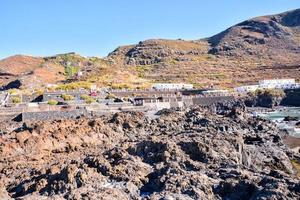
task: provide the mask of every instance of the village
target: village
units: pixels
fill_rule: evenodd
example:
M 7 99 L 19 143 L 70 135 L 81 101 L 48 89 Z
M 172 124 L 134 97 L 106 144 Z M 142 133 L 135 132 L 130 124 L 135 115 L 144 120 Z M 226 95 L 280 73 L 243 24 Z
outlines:
M 46 91 L 42 93 L 24 94 L 20 94 L 15 91 L 5 91 L 0 94 L 0 120 L 12 119 L 20 121 L 33 121 L 59 119 L 73 118 L 77 118 L 81 116 L 90 117 L 94 117 L 122 111 L 139 111 L 147 113 L 155 113 L 160 110 L 164 109 L 185 107 L 195 105 L 211 105 L 224 100 L 231 100 L 240 96 L 247 95 L 247 93 L 265 89 L 295 89 L 300 88 L 300 84 L 296 83 L 295 79 L 274 79 L 259 81 L 259 85 L 252 85 L 242 86 L 228 90 L 224 90 L 211 88 L 207 89 L 195 89 L 192 84 L 159 83 L 153 84 L 151 89 L 133 89 L 135 90 L 121 89 L 98 88 L 93 84 L 89 89 L 83 88 L 72 90 L 56 90 Z

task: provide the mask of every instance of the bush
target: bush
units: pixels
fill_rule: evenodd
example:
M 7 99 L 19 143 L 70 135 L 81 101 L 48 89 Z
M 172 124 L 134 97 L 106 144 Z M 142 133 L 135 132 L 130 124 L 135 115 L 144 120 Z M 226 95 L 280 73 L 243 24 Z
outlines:
M 113 83 L 111 86 L 112 89 L 130 89 L 131 88 L 128 84 L 124 83 Z
M 90 96 L 85 94 L 84 94 L 79 97 L 83 100 L 87 100 L 86 99 L 90 98 Z
M 91 104 L 91 103 L 95 102 L 95 99 L 90 96 L 89 96 L 85 94 L 83 94 L 83 96 L 82 94 L 80 98 L 86 102 L 87 104 Z
M 39 96 L 44 94 L 44 90 L 43 90 L 39 89 L 41 90 L 37 90 L 36 89 L 35 94 Z
M 56 88 L 56 89 L 63 90 L 74 90 L 83 88 L 84 89 L 90 89 L 91 87 L 91 83 L 82 81 L 80 82 L 74 82 L 66 84 L 61 85 L 57 87 Z
M 95 99 L 94 99 L 90 97 L 90 98 L 85 100 L 85 101 L 87 104 L 91 104 L 91 103 L 95 102 Z
M 17 94 L 18 92 L 18 90 L 16 89 L 9 89 L 8 92 L 10 95 Z
M 69 101 L 74 100 L 74 96 L 65 94 L 61 95 L 61 97 L 62 97 L 64 101 Z
M 69 66 L 68 65 L 65 69 L 66 76 L 69 78 L 71 78 L 79 72 L 79 67 Z
M 12 102 L 16 104 L 19 103 L 21 103 L 21 97 L 17 96 L 13 96 L 15 97 L 12 97 Z
M 117 97 L 113 94 L 109 93 L 105 98 L 106 99 L 115 99 Z
M 58 103 L 58 101 L 56 100 L 49 100 L 48 103 L 50 105 L 57 105 Z

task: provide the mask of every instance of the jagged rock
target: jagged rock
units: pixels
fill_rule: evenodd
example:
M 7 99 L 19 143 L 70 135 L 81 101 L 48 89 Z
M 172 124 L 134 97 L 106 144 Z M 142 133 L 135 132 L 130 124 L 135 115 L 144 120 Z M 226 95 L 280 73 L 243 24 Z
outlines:
M 299 181 L 296 176 L 296 172 L 291 162 L 299 159 L 299 154 L 286 147 L 282 140 L 283 134 L 270 122 L 257 118 L 251 118 L 241 100 L 220 103 L 209 107 L 193 107 L 160 111 L 158 119 L 151 119 L 138 112 L 123 112 L 91 120 L 83 118 L 79 119 L 32 123 L 25 126 L 21 129 L 0 136 L 0 149 L 1 195 L 6 198 L 29 199 L 187 199 L 294 199 L 300 198 Z
M 285 118 L 284 116 L 284 121 L 298 121 L 299 119 L 299 117 L 295 117 L 287 116 Z

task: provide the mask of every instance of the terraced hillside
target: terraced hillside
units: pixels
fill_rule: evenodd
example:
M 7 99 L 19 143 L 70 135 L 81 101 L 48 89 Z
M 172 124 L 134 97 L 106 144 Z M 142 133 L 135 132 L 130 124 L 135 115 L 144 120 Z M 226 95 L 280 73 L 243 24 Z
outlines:
M 110 54 L 109 57 L 118 61 L 127 66 L 134 66 L 138 69 L 143 69 L 142 76 L 152 81 L 162 80 L 167 81 L 181 81 L 193 83 L 204 87 L 211 84 L 222 86 L 233 86 L 241 84 L 254 82 L 263 78 L 274 78 L 291 77 L 300 79 L 300 67 L 299 63 L 300 59 L 300 42 L 299 38 L 300 32 L 300 9 L 291 11 L 276 15 L 253 18 L 236 25 L 210 38 L 194 41 L 172 40 L 148 40 L 132 46 L 120 47 Z

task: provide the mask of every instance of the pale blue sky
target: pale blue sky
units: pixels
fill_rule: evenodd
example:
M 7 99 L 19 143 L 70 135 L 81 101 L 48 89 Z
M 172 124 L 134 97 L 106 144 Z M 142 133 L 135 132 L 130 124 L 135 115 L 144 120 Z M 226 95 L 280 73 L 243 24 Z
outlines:
M 39 56 L 43 56 L 74 51 L 86 56 L 105 56 L 117 47 L 121 45 L 132 44 L 137 43 L 142 40 L 156 38 L 176 39 L 180 38 L 185 39 L 199 39 L 205 37 L 211 36 L 233 25 L 249 18 L 262 15 L 278 13 L 293 9 L 300 8 L 300 0 L 253 0 L 249 1 L 233 0 L 145 0 L 0 0 L 0 59 L 15 54 L 25 54 Z

